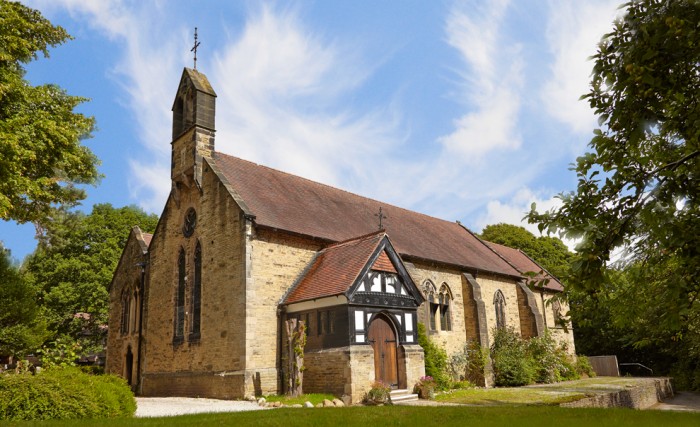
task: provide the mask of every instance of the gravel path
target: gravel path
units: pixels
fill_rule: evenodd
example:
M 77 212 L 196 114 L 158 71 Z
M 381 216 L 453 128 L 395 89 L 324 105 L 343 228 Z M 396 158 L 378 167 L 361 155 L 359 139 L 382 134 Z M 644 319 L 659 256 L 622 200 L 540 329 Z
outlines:
M 173 416 L 186 414 L 203 413 L 246 411 L 268 409 L 258 406 L 256 402 L 220 400 L 214 399 L 176 397 L 156 398 L 136 397 L 137 404 L 136 417 L 154 417 Z

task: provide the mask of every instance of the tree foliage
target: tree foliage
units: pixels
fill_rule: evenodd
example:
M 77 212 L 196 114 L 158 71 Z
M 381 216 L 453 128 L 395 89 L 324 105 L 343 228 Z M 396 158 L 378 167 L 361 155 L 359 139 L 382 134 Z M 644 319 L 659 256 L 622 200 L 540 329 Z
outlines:
M 564 243 L 557 237 L 545 236 L 537 237 L 523 227 L 510 224 L 500 223 L 493 225 L 489 225 L 484 228 L 480 236 L 481 238 L 490 242 L 501 244 L 513 248 L 521 250 L 541 265 L 548 271 L 556 277 L 562 279 L 568 274 L 569 263 L 573 254 L 568 249 Z
M 94 119 L 74 112 L 75 108 L 87 99 L 69 95 L 61 88 L 52 84 L 33 86 L 24 78 L 25 74 L 24 64 L 36 59 L 40 53 L 47 57 L 49 48 L 61 44 L 70 38 L 67 32 L 59 26 L 54 26 L 37 11 L 15 2 L 0 0 L 0 219 L 22 222 L 35 221 L 40 222 L 50 215 L 51 209 L 57 205 L 71 206 L 86 196 L 75 184 L 95 183 L 98 178 L 96 167 L 98 160 L 90 150 L 81 144 L 81 140 L 89 136 L 94 126 Z
M 157 215 L 147 214 L 133 205 L 116 209 L 109 204 L 95 205 L 89 215 L 79 212 L 61 212 L 47 227 L 46 232 L 36 250 L 25 262 L 26 280 L 38 289 L 45 317 L 51 330 L 58 335 L 67 335 L 77 339 L 85 336 L 101 339 L 102 328 L 107 324 L 108 306 L 108 287 L 115 269 L 132 227 L 137 225 L 146 232 L 153 232 L 158 220 Z
M 46 324 L 38 317 L 39 309 L 36 303 L 36 291 L 23 281 L 17 268 L 11 263 L 9 251 L 0 246 L 0 355 L 11 355 L 22 356 L 38 348 L 47 336 Z
M 700 308 L 697 300 L 700 289 L 700 142 L 700 2 L 696 0 L 634 0 L 625 4 L 626 14 L 616 21 L 612 32 L 604 36 L 595 55 L 590 92 L 584 96 L 599 117 L 600 129 L 595 129 L 589 152 L 578 158 L 573 167 L 578 177 L 577 191 L 561 195 L 562 207 L 541 214 L 534 205 L 528 219 L 544 230 L 563 233 L 567 237 L 580 239 L 569 282 L 579 293 L 582 302 L 603 307 L 610 315 L 607 324 L 615 328 L 619 343 L 662 350 L 667 360 L 690 362 L 700 373 Z M 613 251 L 623 249 L 625 255 L 619 269 L 609 268 Z

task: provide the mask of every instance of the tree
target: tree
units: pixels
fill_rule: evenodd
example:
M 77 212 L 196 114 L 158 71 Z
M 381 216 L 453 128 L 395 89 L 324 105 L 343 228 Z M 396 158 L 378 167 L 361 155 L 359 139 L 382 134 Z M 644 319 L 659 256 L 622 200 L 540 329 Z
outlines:
M 482 239 L 521 250 L 541 265 L 548 271 L 556 277 L 563 280 L 568 274 L 569 262 L 573 254 L 568 249 L 564 243 L 558 238 L 549 236 L 544 236 L 536 237 L 523 227 L 510 224 L 501 223 L 493 225 L 489 225 L 484 228 L 480 236 Z
M 566 237 L 579 239 L 569 285 L 598 301 L 608 301 L 612 322 L 627 332 L 622 340 L 640 347 L 648 346 L 665 347 L 679 360 L 691 363 L 700 375 L 700 308 L 698 302 L 700 287 L 700 212 L 698 196 L 700 191 L 700 37 L 700 2 L 696 0 L 636 0 L 625 3 L 626 15 L 614 23 L 614 31 L 604 36 L 595 55 L 590 92 L 584 96 L 599 117 L 600 129 L 595 129 L 589 152 L 578 158 L 574 166 L 578 179 L 577 191 L 560 195 L 562 207 L 540 214 L 534 205 L 528 216 L 530 222 L 539 224 L 540 230 L 563 233 Z M 616 270 L 610 268 L 611 254 L 617 249 L 626 251 Z M 622 271 L 623 280 L 616 276 Z
M 36 302 L 36 291 L 23 281 L 17 268 L 11 263 L 10 252 L 0 245 L 0 355 L 22 356 L 39 348 L 48 334 L 46 328 L 46 324 L 38 317 L 39 311 Z
M 551 232 L 561 231 L 565 236 L 581 239 L 573 267 L 576 286 L 594 293 L 606 279 L 606 267 L 613 249 L 625 247 L 630 261 L 638 264 L 647 272 L 638 272 L 654 280 L 645 296 L 654 299 L 666 309 L 667 315 L 660 320 L 673 329 L 679 330 L 695 307 L 700 286 L 700 211 L 698 206 L 700 189 L 700 30 L 700 2 L 691 0 L 664 1 L 658 0 L 637 0 L 626 4 L 627 14 L 615 23 L 614 31 L 604 36 L 596 55 L 590 92 L 584 96 L 598 115 L 601 126 L 590 143 L 592 151 L 578 158 L 575 167 L 579 182 L 576 192 L 561 195 L 562 207 L 540 214 L 533 208 L 529 215 L 530 221 Z
M 52 332 L 58 336 L 67 335 L 75 339 L 81 339 L 86 348 L 99 344 L 108 313 L 108 287 L 132 227 L 137 225 L 146 232 L 153 232 L 158 220 L 156 215 L 146 213 L 134 206 L 115 208 L 108 204 L 95 205 L 89 215 L 79 212 L 62 212 L 47 227 L 45 236 L 41 239 L 36 251 L 25 260 L 26 279 L 37 288 L 45 317 Z
M 57 205 L 71 206 L 85 198 L 85 193 L 75 185 L 95 183 L 99 176 L 96 167 L 98 160 L 90 150 L 81 144 L 82 139 L 89 137 L 94 125 L 94 119 L 74 112 L 75 108 L 87 99 L 69 95 L 61 88 L 52 84 L 33 86 L 24 78 L 25 72 L 24 65 L 37 58 L 39 52 L 48 57 L 48 49 L 69 40 L 70 36 L 62 27 L 54 26 L 37 11 L 7 0 L 0 0 L 0 100 L 0 219 L 22 222 L 39 222 L 51 215 L 51 209 Z

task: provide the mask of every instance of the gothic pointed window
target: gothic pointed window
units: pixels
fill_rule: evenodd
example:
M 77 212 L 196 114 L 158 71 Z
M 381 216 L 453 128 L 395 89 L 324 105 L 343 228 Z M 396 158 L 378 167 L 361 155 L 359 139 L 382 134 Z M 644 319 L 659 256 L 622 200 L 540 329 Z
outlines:
M 192 338 L 196 339 L 199 338 L 201 325 L 201 297 L 202 285 L 201 280 L 202 254 L 200 242 L 197 242 L 194 258 L 194 279 L 192 289 L 192 319 L 191 330 Z
M 494 294 L 494 302 L 496 317 L 496 326 L 500 329 L 506 327 L 505 310 L 505 298 L 500 289 Z
M 121 322 L 121 333 L 127 335 L 129 327 L 130 301 L 129 293 L 126 289 L 122 294 L 121 301 L 122 305 Z
M 443 331 L 452 331 L 451 324 L 450 302 L 452 298 L 451 292 L 447 284 L 443 284 L 440 289 L 439 298 L 440 329 Z
M 424 283 L 423 288 L 424 295 L 427 302 L 427 312 L 429 331 L 436 331 L 437 329 L 436 319 L 439 309 L 439 305 L 436 300 L 436 296 L 437 292 L 433 283 L 429 280 Z
M 175 311 L 174 334 L 174 341 L 179 341 L 183 339 L 184 333 L 185 307 L 185 296 L 186 274 L 186 264 L 185 251 L 181 248 L 179 253 L 178 262 L 178 275 L 175 299 Z

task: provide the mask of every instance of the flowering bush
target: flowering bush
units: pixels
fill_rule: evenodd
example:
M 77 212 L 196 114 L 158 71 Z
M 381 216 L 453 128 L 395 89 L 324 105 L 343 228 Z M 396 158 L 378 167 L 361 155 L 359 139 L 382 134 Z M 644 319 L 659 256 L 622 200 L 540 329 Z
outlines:
M 386 404 L 390 404 L 391 402 L 390 396 L 391 390 L 390 386 L 380 381 L 376 381 L 372 384 L 372 388 L 366 393 L 364 400 L 366 404 L 373 405 Z
M 430 399 L 434 398 L 435 390 L 437 384 L 432 376 L 422 376 L 414 388 L 413 392 L 418 394 L 421 399 Z

